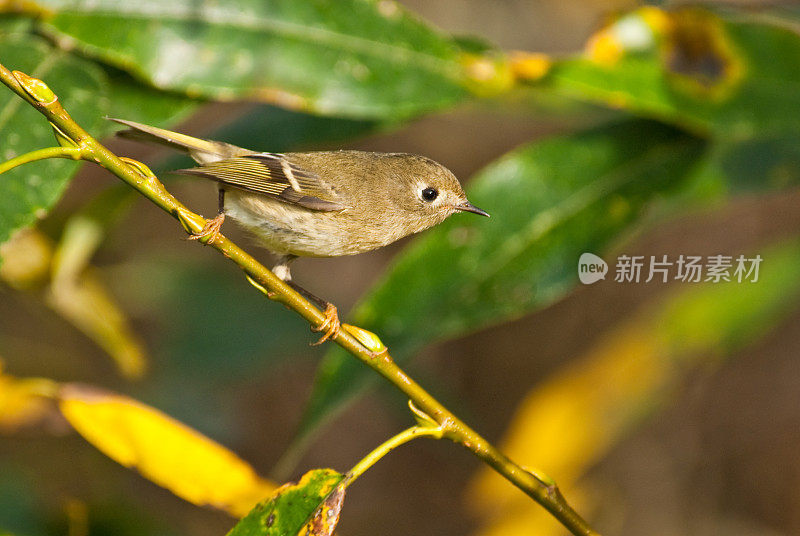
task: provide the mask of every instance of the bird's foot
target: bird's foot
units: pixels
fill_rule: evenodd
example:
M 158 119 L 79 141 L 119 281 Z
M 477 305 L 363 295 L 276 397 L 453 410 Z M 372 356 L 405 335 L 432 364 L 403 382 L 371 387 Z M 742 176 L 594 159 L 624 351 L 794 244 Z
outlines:
M 221 227 L 225 219 L 225 214 L 221 212 L 214 218 L 210 220 L 207 220 L 203 228 L 200 232 L 189 237 L 189 240 L 200 240 L 205 239 L 205 244 L 213 244 L 219 236 Z
M 311 344 L 314 346 L 320 345 L 331 338 L 337 335 L 341 327 L 341 323 L 338 316 L 337 308 L 333 304 L 328 303 L 324 312 L 324 320 L 318 327 L 310 328 L 316 332 L 325 332 L 321 338 L 316 342 Z

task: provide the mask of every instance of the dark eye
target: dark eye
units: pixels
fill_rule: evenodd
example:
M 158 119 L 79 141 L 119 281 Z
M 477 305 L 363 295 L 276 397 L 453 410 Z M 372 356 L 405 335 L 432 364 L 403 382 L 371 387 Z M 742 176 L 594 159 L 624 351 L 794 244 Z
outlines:
M 434 188 L 429 187 L 422 190 L 421 195 L 423 200 L 430 202 L 436 199 L 438 195 L 438 191 Z

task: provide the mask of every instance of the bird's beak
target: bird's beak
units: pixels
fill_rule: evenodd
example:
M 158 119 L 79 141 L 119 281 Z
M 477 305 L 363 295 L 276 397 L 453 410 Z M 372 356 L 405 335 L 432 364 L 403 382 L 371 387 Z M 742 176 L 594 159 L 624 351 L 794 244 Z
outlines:
M 458 205 L 454 205 L 454 209 L 461 211 L 470 212 L 487 217 L 491 217 L 488 213 L 481 209 L 465 201 L 465 202 Z

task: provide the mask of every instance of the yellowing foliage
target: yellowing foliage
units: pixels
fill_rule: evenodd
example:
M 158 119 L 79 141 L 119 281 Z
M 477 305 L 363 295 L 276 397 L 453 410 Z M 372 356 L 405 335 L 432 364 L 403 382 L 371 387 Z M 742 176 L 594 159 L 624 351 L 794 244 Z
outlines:
M 516 51 L 511 53 L 511 68 L 516 78 L 528 81 L 537 81 L 544 77 L 549 71 L 553 63 L 551 58 L 547 54 Z
M 596 63 L 610 67 L 614 66 L 626 53 L 639 51 L 653 48 L 668 26 L 668 14 L 656 7 L 644 7 L 620 17 L 591 36 L 586 45 L 586 53 L 589 58 Z
M 145 353 L 142 344 L 131 328 L 126 316 L 102 281 L 95 275 L 89 263 L 102 237 L 102 231 L 97 223 L 87 218 L 73 217 L 67 226 L 53 257 L 52 268 L 52 278 L 47 296 L 48 305 L 92 339 L 114 359 L 121 373 L 131 379 L 142 378 L 147 366 Z
M 238 517 L 245 515 L 259 501 L 274 491 L 275 485 L 257 475 L 253 468 L 229 450 L 181 423 L 148 406 L 123 396 L 76 385 L 67 385 L 60 391 L 60 409 L 72 426 L 86 439 L 106 455 L 125 466 L 135 468 L 148 479 L 164 487 L 193 504 L 214 506 Z
M 102 237 L 102 231 L 97 224 L 85 218 L 74 217 L 66 228 L 60 243 L 55 247 L 49 238 L 36 229 L 25 229 L 18 232 L 8 241 L 0 245 L 0 281 L 15 289 L 23 291 L 44 291 L 42 295 L 48 306 L 92 339 L 114 359 L 121 373 L 131 379 L 141 378 L 147 367 L 146 355 L 142 344 L 132 329 L 125 314 L 102 281 L 94 274 L 89 262 Z
M 46 414 L 51 408 L 51 401 L 47 398 L 56 391 L 56 384 L 50 380 L 38 378 L 17 378 L 4 374 L 2 370 L 2 362 L 0 362 L 0 432 L 12 432 L 23 426 L 36 422 Z
M 53 245 L 44 235 L 33 229 L 28 228 L 18 231 L 6 242 L 0 245 L 0 258 L 4 259 L 0 266 L 0 279 L 11 287 L 19 290 L 34 288 L 44 285 L 49 277 L 50 267 L 53 251 Z
M 509 427 L 509 432 L 501 447 L 510 458 L 554 478 L 573 502 L 581 491 L 574 489 L 575 483 L 591 464 L 602 458 L 637 417 L 669 383 L 673 373 L 673 366 L 659 354 L 660 343 L 647 322 L 632 322 L 620 328 L 583 358 L 532 391 L 523 401 Z M 563 530 L 523 494 L 511 486 L 495 473 L 487 469 L 481 472 L 471 487 L 468 498 L 475 508 L 494 521 L 481 532 L 481 536 L 510 536 L 533 530 L 537 534 L 562 534 Z
M 592 36 L 587 45 L 587 55 L 594 61 L 603 65 L 612 66 L 618 62 L 622 57 L 624 53 L 624 49 L 622 45 L 610 32 L 604 30 Z
M 474 94 L 484 97 L 488 97 L 500 94 L 512 88 L 514 83 L 514 77 L 508 61 L 504 58 L 486 55 L 463 53 L 460 60 L 466 76 L 466 85 Z

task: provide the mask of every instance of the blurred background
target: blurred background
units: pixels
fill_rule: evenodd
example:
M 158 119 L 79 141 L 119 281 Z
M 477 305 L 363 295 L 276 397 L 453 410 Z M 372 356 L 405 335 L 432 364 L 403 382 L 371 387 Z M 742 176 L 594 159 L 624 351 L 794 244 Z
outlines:
M 605 535 L 800 535 L 800 340 L 799 287 L 800 192 L 792 184 L 800 172 L 793 142 L 738 146 L 724 163 L 734 180 L 767 181 L 777 151 L 785 181 L 775 188 L 745 187 L 717 197 L 699 182 L 703 195 L 671 196 L 658 192 L 639 220 L 593 251 L 610 263 L 610 275 L 591 286 L 576 284 L 578 255 L 567 254 L 570 285 L 519 314 L 503 314 L 454 338 L 424 345 L 404 366 L 418 381 L 473 427 L 520 462 L 548 473 L 595 528 Z M 81 324 L 39 293 L 8 282 L 0 288 L 0 354 L 6 374 L 98 385 L 150 404 L 230 448 L 264 475 L 290 481 L 314 466 L 346 470 L 375 446 L 411 423 L 404 399 L 388 386 L 377 385 L 328 416 L 292 458 L 285 456 L 301 426 L 326 347 L 309 347 L 314 338 L 301 318 L 255 293 L 229 261 L 186 239 L 178 225 L 143 199 L 123 200 L 91 260 L 91 273 L 114 303 L 110 307 L 128 320 L 129 333 L 105 336 L 105 346 L 75 326 Z M 0 528 L 16 536 L 128 534 L 221 535 L 235 523 L 226 513 L 195 507 L 104 456 L 52 414 L 35 422 L 6 426 L 0 441 Z M 261 104 L 239 102 L 206 104 L 174 125 L 177 131 L 249 146 L 256 141 L 284 145 L 252 147 L 267 150 L 339 148 L 420 153 L 444 163 L 464 182 L 517 146 L 601 127 L 618 113 L 599 106 L 574 107 L 538 101 L 533 112 L 523 98 L 506 101 L 468 102 L 402 123 L 377 125 L 369 119 L 325 119 Z M 390 453 L 349 489 L 337 534 L 352 536 L 372 534 L 462 535 L 565 534 L 543 510 L 450 442 L 419 440 Z M 437 2 L 406 0 L 403 5 L 448 34 L 480 36 L 502 49 L 540 52 L 555 58 L 584 53 L 599 31 L 640 2 L 620 0 L 441 0 Z M 681 255 L 762 255 L 761 280 L 756 284 L 615 283 L 613 262 L 622 254 L 676 258 Z M 337 259 L 300 259 L 293 268 L 294 279 L 337 305 L 344 316 L 387 272 L 413 238 L 372 253 Z M 114 178 L 97 167 L 83 166 L 48 216 L 38 223 L 45 249 L 56 247 L 71 217 L 108 189 Z M 167 150 L 109 138 L 109 148 L 163 170 L 188 165 Z M 213 215 L 217 196 L 203 183 L 166 178 L 171 193 L 201 214 Z M 793 28 L 793 3 L 739 2 L 720 5 L 745 21 L 785 15 L 781 27 Z M 230 223 L 224 233 L 268 264 L 272 259 Z M 144 358 L 147 369 L 140 379 L 127 378 L 108 354 L 115 353 L 136 371 Z M 475 203 L 502 220 L 502 197 Z M 797 92 L 798 74 L 789 72 L 789 82 L 775 82 L 776 91 Z M 773 59 L 796 67 L 798 51 Z M 797 130 L 776 137 L 790 140 Z

